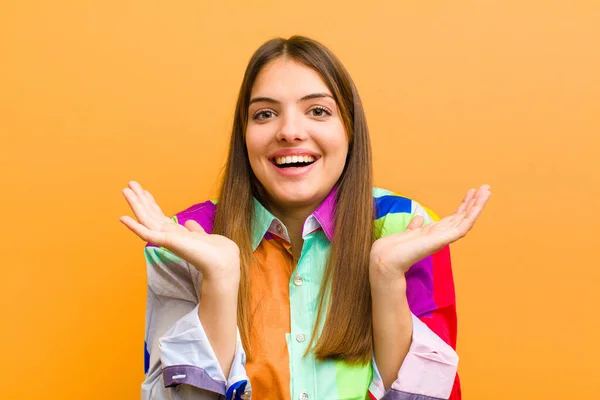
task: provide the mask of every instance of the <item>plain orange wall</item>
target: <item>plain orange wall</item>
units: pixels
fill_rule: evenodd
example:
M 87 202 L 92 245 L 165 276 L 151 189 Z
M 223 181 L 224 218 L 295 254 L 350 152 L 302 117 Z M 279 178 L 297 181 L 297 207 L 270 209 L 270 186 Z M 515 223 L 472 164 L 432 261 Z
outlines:
M 270 37 L 304 34 L 324 42 L 342 59 L 357 83 L 366 108 L 372 134 L 377 185 L 409 195 L 443 215 L 452 211 L 468 187 L 487 182 L 493 186 L 492 201 L 472 235 L 452 248 L 458 297 L 460 370 L 465 399 L 539 399 L 600 398 L 599 333 L 600 270 L 598 262 L 600 219 L 600 4 L 596 1 L 410 1 L 326 2 L 112 1 L 4 1 L 0 7 L 0 245 L 1 263 L 0 399 L 136 399 L 141 381 L 146 286 L 142 244 L 117 221 L 128 209 L 119 191 L 130 179 L 139 180 L 156 195 L 166 212 L 173 213 L 213 195 L 224 158 L 238 85 L 252 51 Z

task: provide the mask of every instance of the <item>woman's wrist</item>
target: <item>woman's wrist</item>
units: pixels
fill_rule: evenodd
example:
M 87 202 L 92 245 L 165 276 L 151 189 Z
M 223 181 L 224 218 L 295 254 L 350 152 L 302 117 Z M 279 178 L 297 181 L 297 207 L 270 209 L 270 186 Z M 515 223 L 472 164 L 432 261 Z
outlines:
M 372 303 L 374 350 L 375 357 L 384 386 L 387 390 L 396 378 L 399 370 L 408 351 L 412 340 L 412 318 L 406 295 L 406 280 L 403 273 L 390 275 L 387 271 L 375 267 L 370 270 L 370 280 Z
M 375 263 L 371 263 L 369 269 L 369 275 L 371 291 L 380 289 L 384 290 L 388 290 L 392 288 L 396 290 L 400 289 L 405 290 L 406 288 L 406 281 L 404 269 L 398 268 L 392 268 Z
M 237 301 L 238 292 L 240 280 L 239 275 L 232 274 L 229 278 L 202 277 L 201 288 L 201 296 L 204 297 L 208 296 L 213 297 L 218 297 L 223 300 L 229 299 Z
M 233 277 L 229 279 L 221 279 L 215 280 L 208 277 L 202 281 L 201 286 L 200 302 L 198 313 L 199 318 L 217 358 L 225 377 L 228 377 L 234 356 L 236 346 L 237 324 L 237 302 L 238 296 L 239 278 Z

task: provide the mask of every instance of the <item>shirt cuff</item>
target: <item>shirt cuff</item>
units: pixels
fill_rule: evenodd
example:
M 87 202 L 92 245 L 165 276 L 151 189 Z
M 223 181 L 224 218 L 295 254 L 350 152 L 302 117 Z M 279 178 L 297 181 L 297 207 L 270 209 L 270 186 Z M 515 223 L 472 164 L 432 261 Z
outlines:
M 239 335 L 237 339 L 236 350 L 228 379 L 226 379 L 199 319 L 197 305 L 194 309 L 180 319 L 159 340 L 163 378 L 165 383 L 165 387 L 170 387 L 182 384 L 186 384 L 222 395 L 229 399 L 237 399 L 244 393 L 250 392 L 249 380 L 244 367 L 246 359 Z
M 387 400 L 431 400 L 448 399 L 452 390 L 456 374 L 458 362 L 458 357 L 454 349 L 433 332 L 417 317 L 412 314 L 413 330 L 412 342 L 396 379 L 392 384 L 390 389 L 385 394 L 383 383 L 374 359 L 373 361 L 373 380 L 369 389 L 372 398 Z

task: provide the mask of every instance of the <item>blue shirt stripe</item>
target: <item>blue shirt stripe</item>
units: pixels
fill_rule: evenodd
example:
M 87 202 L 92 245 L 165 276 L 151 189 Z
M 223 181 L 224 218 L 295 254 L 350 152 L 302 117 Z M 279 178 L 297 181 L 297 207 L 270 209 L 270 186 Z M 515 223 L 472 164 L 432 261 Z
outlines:
M 404 197 L 393 195 L 387 195 L 375 199 L 376 215 L 376 220 L 390 213 L 412 213 L 412 200 Z

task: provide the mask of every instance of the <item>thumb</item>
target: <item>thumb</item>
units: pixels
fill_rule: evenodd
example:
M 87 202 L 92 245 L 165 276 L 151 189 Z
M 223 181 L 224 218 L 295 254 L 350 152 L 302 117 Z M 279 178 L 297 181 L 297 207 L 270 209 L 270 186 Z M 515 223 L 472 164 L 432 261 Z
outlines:
M 424 222 L 424 218 L 422 216 L 418 215 L 412 219 L 406 228 L 407 231 L 416 229 L 422 227 Z
M 205 234 L 206 233 L 202 226 L 197 222 L 194 220 L 189 220 L 185 222 L 184 225 L 188 230 L 192 232 L 203 233 Z

